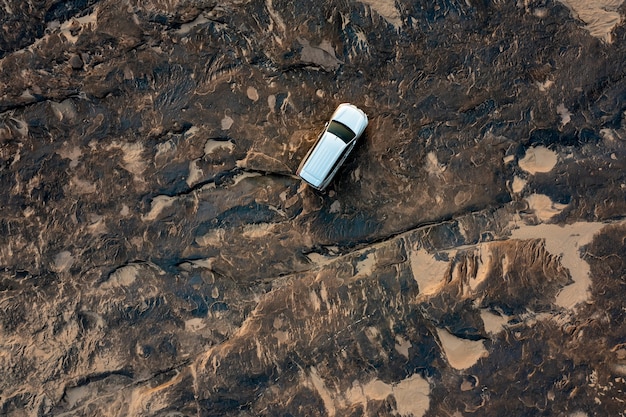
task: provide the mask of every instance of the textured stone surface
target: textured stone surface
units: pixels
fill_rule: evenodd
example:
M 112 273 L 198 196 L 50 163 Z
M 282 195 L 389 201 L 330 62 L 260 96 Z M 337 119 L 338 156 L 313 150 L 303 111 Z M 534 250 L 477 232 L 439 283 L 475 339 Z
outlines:
M 0 414 L 12 416 L 77 415 L 91 416 L 262 415 L 566 416 L 625 415 L 626 363 L 626 66 L 626 4 L 619 1 L 367 1 L 362 2 L 212 1 L 6 1 L 0 8 L 0 396 Z M 347 100 L 366 110 L 371 122 L 359 146 L 325 193 L 316 193 L 292 175 L 336 105 Z

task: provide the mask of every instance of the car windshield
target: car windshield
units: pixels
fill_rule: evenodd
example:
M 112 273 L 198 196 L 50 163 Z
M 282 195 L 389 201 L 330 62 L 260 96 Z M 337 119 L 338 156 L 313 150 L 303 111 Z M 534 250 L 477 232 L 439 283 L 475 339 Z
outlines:
M 348 143 L 355 137 L 355 133 L 350 129 L 344 125 L 340 123 L 332 120 L 329 124 L 327 131 L 333 134 L 338 137 L 346 143 Z

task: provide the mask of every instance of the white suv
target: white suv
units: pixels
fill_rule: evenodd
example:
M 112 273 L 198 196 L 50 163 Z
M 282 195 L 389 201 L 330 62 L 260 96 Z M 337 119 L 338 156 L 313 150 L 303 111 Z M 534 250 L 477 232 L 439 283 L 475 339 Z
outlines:
M 366 114 L 354 105 L 347 103 L 343 103 L 338 106 L 325 128 L 320 134 L 317 141 L 300 164 L 296 174 L 313 187 L 319 190 L 326 188 L 355 145 L 368 124 L 368 119 Z

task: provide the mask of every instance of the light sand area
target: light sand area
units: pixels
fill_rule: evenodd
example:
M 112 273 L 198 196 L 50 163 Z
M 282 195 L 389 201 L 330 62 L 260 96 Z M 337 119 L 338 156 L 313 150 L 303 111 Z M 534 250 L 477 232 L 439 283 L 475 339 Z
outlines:
M 618 11 L 624 0 L 558 0 L 571 10 L 574 16 L 585 23 L 585 29 L 589 31 L 591 35 L 601 39 L 608 43 L 612 42 L 611 31 L 619 24 L 623 21 L 623 17 Z
M 356 381 L 346 395 L 346 399 L 349 404 L 361 404 L 367 413 L 367 404 L 368 400 L 385 400 L 388 396 L 393 395 L 395 399 L 398 413 L 402 416 L 410 416 L 419 417 L 424 415 L 429 407 L 429 398 L 430 388 L 429 383 L 418 374 L 415 374 L 395 384 L 391 385 L 377 379 L 375 379 L 363 385 Z
M 531 174 L 550 172 L 553 169 L 557 162 L 557 154 L 543 146 L 528 148 L 524 157 L 519 162 L 520 168 Z
M 526 199 L 529 209 L 533 210 L 537 218 L 543 222 L 547 221 L 551 219 L 555 216 L 563 211 L 567 206 L 566 204 L 562 204 L 554 202 L 548 196 L 541 194 L 530 194 Z
M 611 33 L 614 28 L 623 21 L 623 17 L 618 11 L 624 0 L 558 0 L 572 11 L 573 16 L 585 23 L 585 29 L 593 36 L 603 40 L 608 43 L 612 43 L 612 38 Z M 393 0 L 361 0 L 362 3 L 368 5 L 374 11 L 389 23 L 398 29 L 402 26 L 402 20 Z
M 402 23 L 399 13 L 395 5 L 395 0 L 361 0 L 362 3 L 369 6 L 378 14 L 397 29 L 401 27 Z
M 341 414 L 341 410 L 360 405 L 368 416 L 368 401 L 383 401 L 390 396 L 394 396 L 399 415 L 419 417 L 423 416 L 429 408 L 429 400 L 430 386 L 427 380 L 416 374 L 410 376 L 396 384 L 388 384 L 378 379 L 373 379 L 365 383 L 355 380 L 351 388 L 344 393 L 333 392 L 321 377 L 315 367 L 311 367 L 308 379 L 305 383 L 317 392 L 321 397 L 328 416 L 332 417 Z
M 605 227 L 606 223 L 592 222 L 578 222 L 570 225 L 542 224 L 533 226 L 522 226 L 512 231 L 511 239 L 531 239 L 540 237 L 545 239 L 546 249 L 551 253 L 561 257 L 561 264 L 568 269 L 574 283 L 565 287 L 557 296 L 556 305 L 566 308 L 573 308 L 578 304 L 589 299 L 589 288 L 591 284 L 589 264 L 583 260 L 580 249 L 592 241 L 595 234 Z
M 475 364 L 480 358 L 488 356 L 488 354 L 483 341 L 475 341 L 459 338 L 442 329 L 437 329 L 438 338 L 449 364 L 454 368 L 458 370 L 461 370 L 469 368 Z

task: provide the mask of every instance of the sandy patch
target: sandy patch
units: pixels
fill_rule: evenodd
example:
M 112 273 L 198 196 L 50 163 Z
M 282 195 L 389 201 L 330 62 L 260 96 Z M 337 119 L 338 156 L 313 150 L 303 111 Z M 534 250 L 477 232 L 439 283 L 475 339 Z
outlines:
M 204 155 L 207 156 L 218 150 L 222 149 L 226 149 L 231 153 L 234 148 L 234 142 L 230 140 L 224 141 L 217 140 L 213 139 L 209 139 L 205 144 L 204 149 Z
M 339 200 L 335 200 L 331 205 L 329 211 L 329 213 L 341 213 L 341 203 Z
M 97 26 L 97 17 L 98 9 L 94 8 L 93 12 L 87 15 L 78 18 L 74 17 L 62 23 L 56 20 L 49 22 L 47 26 L 48 30 L 52 31 L 56 29 L 60 29 L 60 31 L 67 40 L 72 43 L 76 43 L 78 39 L 78 35 L 74 36 L 72 33 L 76 33 L 76 29 L 83 29 L 88 28 L 95 29 Z
M 276 25 L 278 30 L 284 32 L 286 31 L 286 25 L 282 19 L 280 15 L 274 8 L 273 4 L 273 0 L 266 0 L 265 5 L 266 3 L 266 8 L 271 19 L 268 29 L 268 32 L 271 33 L 274 31 L 274 24 Z M 275 38 L 279 44 L 283 44 L 276 35 Z
M 123 168 L 134 175 L 134 181 L 142 181 L 141 177 L 147 166 L 147 162 L 144 156 L 145 149 L 143 143 L 139 142 L 121 142 L 115 141 L 105 148 L 108 151 L 119 149 L 122 151 L 122 164 Z
M 543 146 L 530 147 L 526 152 L 526 155 L 519 162 L 519 167 L 530 174 L 550 172 L 553 169 L 557 162 L 557 154 Z
M 213 263 L 215 258 L 211 257 L 212 258 L 203 258 L 190 261 L 185 264 L 191 268 L 196 268 L 212 270 L 213 266 Z M 217 291 L 214 287 L 213 292 Z M 212 298 L 216 298 L 218 297 L 214 297 Z
M 403 337 L 399 335 L 396 335 L 396 339 L 395 350 L 406 358 L 409 359 L 409 350 L 412 346 L 411 342 Z
M 486 281 L 489 273 L 492 268 L 493 257 L 491 252 L 490 245 L 479 244 L 477 248 L 478 252 L 478 263 L 475 275 L 469 279 L 469 287 L 472 291 L 476 291 L 481 284 Z
M 542 82 L 538 81 L 534 82 L 537 87 L 539 91 L 544 92 L 548 91 L 554 84 L 554 81 L 550 79 L 546 79 L 548 80 Z
M 424 249 L 410 251 L 410 264 L 413 277 L 418 285 L 420 297 L 424 297 L 436 294 L 445 283 L 445 276 L 449 268 L 449 262 L 438 260 Z
M 402 416 L 409 416 L 420 417 L 424 415 L 429 407 L 430 384 L 417 373 L 395 384 L 391 385 L 377 379 L 371 381 L 362 386 L 358 381 L 353 382 L 353 386 L 346 394 L 346 400 L 350 405 L 361 404 L 367 414 L 367 407 L 368 401 L 379 401 L 384 400 L 392 394 L 395 398 L 398 413 Z
M 515 176 L 511 185 L 513 193 L 519 193 L 523 190 L 527 183 L 527 180 L 521 178 L 517 176 Z
M 565 126 L 567 124 L 571 121 L 571 117 L 572 115 L 562 102 L 561 105 L 560 103 L 557 107 L 557 113 L 561 118 L 561 126 Z
M 472 196 L 472 193 L 468 191 L 462 190 L 455 195 L 454 200 L 455 205 L 460 206 L 471 200 Z
M 309 378 L 311 383 L 318 394 L 322 399 L 325 408 L 329 417 L 332 417 L 336 415 L 336 410 L 333 398 L 331 393 L 318 373 L 316 367 L 311 367 Z
M 126 287 L 132 284 L 136 279 L 140 271 L 141 267 L 138 265 L 131 264 L 119 268 L 109 275 L 108 280 L 101 285 L 101 289 L 108 289 L 118 287 Z
M 336 56 L 334 48 L 328 40 L 324 40 L 318 45 L 311 45 L 309 41 L 300 37 L 298 41 L 302 47 L 301 52 L 301 60 L 306 63 L 315 64 L 328 69 L 333 70 L 337 69 L 342 62 Z
M 124 204 L 123 203 L 119 213 L 121 217 L 128 217 L 130 214 L 130 209 L 128 205 Z
M 233 177 L 233 182 L 231 186 L 233 187 L 237 185 L 241 182 L 248 179 L 255 178 L 262 176 L 262 174 L 261 173 L 253 172 L 243 172 L 239 174 L 238 174 Z
M 276 224 L 270 223 L 260 223 L 258 224 L 247 224 L 243 226 L 242 237 L 249 239 L 261 239 L 266 238 L 273 234 L 277 226 Z
M 249 99 L 255 102 L 258 101 L 259 97 L 259 95 L 257 90 L 255 87 L 249 86 L 248 88 L 247 86 L 246 94 Z
M 321 301 L 315 290 L 314 290 L 309 293 L 310 308 L 311 307 L 314 311 L 319 312 L 321 309 Z
M 72 192 L 79 194 L 89 194 L 94 193 L 98 190 L 96 184 L 90 182 L 82 179 L 77 176 L 73 176 L 70 180 L 69 186 Z
M 402 26 L 402 22 L 394 0 L 361 0 L 362 3 L 368 5 L 378 14 L 397 29 L 398 29 Z
M 612 42 L 611 31 L 624 20 L 618 11 L 624 0 L 558 0 L 568 7 L 572 11 L 572 15 L 585 23 L 585 28 L 593 36 L 601 39 L 608 43 Z
M 106 220 L 105 216 L 95 214 L 91 214 L 88 216 L 90 224 L 87 226 L 86 230 L 90 233 L 94 235 L 99 235 L 104 234 L 108 232 L 106 225 Z
M 202 169 L 199 168 L 197 164 L 198 160 L 194 160 L 189 162 L 189 172 L 188 176 L 186 180 L 187 185 L 190 187 L 200 182 L 203 177 L 203 173 Z
M 548 224 L 543 224 L 535 226 L 524 226 L 512 231 L 511 239 L 527 239 L 544 238 L 546 248 L 550 253 L 561 257 L 561 264 L 568 269 L 574 283 L 563 288 L 556 298 L 556 304 L 565 308 L 573 308 L 576 304 L 586 301 L 589 297 L 589 287 L 591 283 L 589 266 L 581 257 L 580 248 L 592 241 L 594 235 L 607 225 L 600 223 L 578 222 L 573 224 L 564 226 Z
M 161 158 L 162 157 L 166 157 L 176 149 L 176 146 L 172 140 L 168 140 L 168 141 L 161 143 L 157 144 L 156 147 L 157 151 L 155 155 L 155 159 Z
M 151 208 L 148 214 L 144 216 L 142 216 L 142 220 L 147 221 L 152 221 L 157 219 L 157 218 L 163 210 L 173 205 L 177 198 L 163 195 L 160 195 L 153 198 L 151 204 Z
M 230 116 L 226 115 L 225 116 L 221 121 L 221 129 L 224 130 L 229 130 L 232 126 L 234 122 L 234 121 Z
M 419 417 L 425 414 L 429 407 L 429 400 L 430 386 L 428 382 L 419 375 L 416 374 L 402 381 L 394 387 L 393 392 L 397 406 L 397 411 L 403 416 L 410 416 Z
M 370 252 L 372 253 L 368 253 L 364 259 L 358 261 L 356 265 L 356 273 L 354 278 L 360 278 L 372 275 L 375 267 L 377 265 L 375 252 Z
M 532 194 L 526 198 L 529 208 L 533 210 L 538 219 L 542 221 L 542 222 L 547 221 L 563 211 L 568 205 L 553 202 L 548 196 L 540 194 Z
M 209 230 L 206 234 L 196 237 L 195 241 L 198 245 L 203 247 L 212 246 L 217 246 L 222 244 L 225 236 L 225 230 L 220 228 L 216 228 L 218 229 L 213 229 Z
M 190 22 L 182 24 L 179 30 L 175 32 L 180 35 L 185 35 L 189 33 L 194 27 L 198 26 L 203 25 L 209 22 L 209 21 L 204 15 L 200 14 L 196 19 Z
M 185 331 L 192 332 L 196 332 L 206 327 L 206 324 L 202 318 L 191 318 L 193 319 L 186 320 L 184 324 L 185 324 Z
M 70 159 L 70 168 L 74 168 L 78 165 L 79 161 L 82 156 L 82 151 L 77 145 L 72 147 L 65 147 L 58 151 L 56 153 L 60 156 L 65 159 Z
M 310 252 L 305 255 L 311 263 L 316 265 L 318 266 L 322 266 L 327 264 L 335 260 L 334 256 L 329 256 L 323 255 L 319 253 L 314 252 Z
M 74 263 L 75 260 L 70 251 L 62 251 L 55 256 L 54 259 L 53 269 L 58 272 L 64 272 L 69 270 Z
M 446 169 L 445 165 L 439 163 L 437 156 L 435 152 L 429 152 L 427 155 L 425 166 L 426 171 L 431 175 L 438 176 L 442 175 Z
M 466 369 L 474 365 L 480 358 L 488 356 L 488 353 L 484 345 L 483 341 L 473 341 L 459 338 L 442 329 L 437 329 L 438 336 L 449 364 L 454 368 L 458 370 Z
M 280 330 L 277 330 L 272 334 L 274 338 L 276 338 L 279 344 L 285 344 L 289 341 L 290 337 L 290 336 L 289 332 Z
M 66 99 L 61 102 L 57 102 L 51 101 L 49 103 L 52 110 L 55 115 L 59 121 L 63 121 L 65 119 L 70 120 L 74 120 L 77 115 L 76 109 L 73 103 L 70 99 Z
M 505 325 L 508 323 L 508 317 L 504 316 L 497 315 L 486 309 L 481 309 L 480 313 L 482 318 L 485 331 L 491 334 L 496 334 L 503 330 Z

